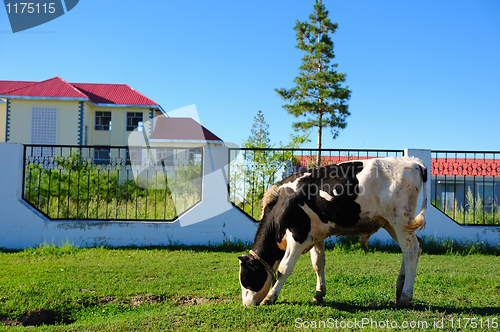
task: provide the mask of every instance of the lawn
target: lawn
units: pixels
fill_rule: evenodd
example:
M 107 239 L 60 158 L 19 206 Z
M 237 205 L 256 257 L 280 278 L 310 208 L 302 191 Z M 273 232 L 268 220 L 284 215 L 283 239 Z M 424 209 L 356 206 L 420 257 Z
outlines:
M 395 309 L 395 283 L 401 262 L 401 254 L 378 248 L 367 254 L 355 247 L 348 251 L 345 246 L 332 246 L 326 251 L 327 261 L 326 274 L 328 293 L 322 305 L 311 304 L 316 279 L 308 255 L 302 257 L 284 287 L 276 305 L 261 307 L 243 307 L 240 300 L 241 292 L 238 280 L 238 255 L 248 252 L 248 247 L 228 244 L 214 247 L 118 248 L 76 248 L 67 244 L 59 247 L 48 245 L 35 249 L 0 252 L 0 330 L 26 329 L 21 325 L 45 325 L 32 328 L 38 331 L 215 331 L 220 330 L 243 331 L 263 331 L 316 330 L 320 328 L 350 327 L 354 330 L 377 330 L 389 328 L 424 328 L 428 330 L 450 330 L 453 323 L 453 329 L 500 330 L 500 257 L 497 250 L 490 254 L 422 254 L 418 269 L 412 306 L 401 311 Z

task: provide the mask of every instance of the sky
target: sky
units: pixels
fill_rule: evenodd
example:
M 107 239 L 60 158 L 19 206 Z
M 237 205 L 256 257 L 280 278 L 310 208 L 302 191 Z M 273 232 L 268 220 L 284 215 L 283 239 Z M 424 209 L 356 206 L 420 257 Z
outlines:
M 276 94 L 275 88 L 293 88 L 303 54 L 296 46 L 295 24 L 297 20 L 306 21 L 313 9 L 314 0 L 212 0 L 173 1 L 169 0 L 117 1 L 80 0 L 76 7 L 59 18 L 23 32 L 12 33 L 5 8 L 0 8 L 0 80 L 41 81 L 58 76 L 71 83 L 104 83 L 127 84 L 159 104 L 167 112 L 195 104 L 201 124 L 225 141 L 241 145 L 249 136 L 255 115 L 261 109 L 270 130 L 272 144 L 288 143 L 295 118 L 281 107 L 286 103 Z M 356 0 L 350 1 L 324 0 L 330 19 L 339 26 L 332 38 L 338 71 L 347 74 L 345 83 L 351 91 L 348 124 L 334 141 L 329 129 L 324 131 L 323 147 L 337 149 L 411 149 L 500 151 L 500 0 Z M 305 147 L 316 147 L 317 134 L 315 129 Z

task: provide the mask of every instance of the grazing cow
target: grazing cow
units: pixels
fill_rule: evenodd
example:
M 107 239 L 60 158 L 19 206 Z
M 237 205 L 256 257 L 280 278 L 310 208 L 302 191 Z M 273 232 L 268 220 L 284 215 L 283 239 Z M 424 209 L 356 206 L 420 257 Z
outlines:
M 240 279 L 243 305 L 271 304 L 275 302 L 287 278 L 291 273 L 300 256 L 310 251 L 313 268 L 317 275 L 317 286 L 313 302 L 321 302 L 326 294 L 324 269 L 325 263 L 324 240 L 330 236 L 345 235 L 360 235 L 365 241 L 380 228 L 384 228 L 401 247 L 403 256 L 402 265 L 397 279 L 396 302 L 397 307 L 407 306 L 413 295 L 413 287 L 418 260 L 421 252 L 420 241 L 414 231 L 425 226 L 424 215 L 427 203 L 427 169 L 419 159 L 403 157 L 389 157 L 347 162 L 310 169 L 305 172 L 292 175 L 272 186 L 264 195 L 262 215 L 252 248 L 248 255 L 240 256 Z M 420 213 L 415 217 L 417 200 L 423 183 L 423 202 Z

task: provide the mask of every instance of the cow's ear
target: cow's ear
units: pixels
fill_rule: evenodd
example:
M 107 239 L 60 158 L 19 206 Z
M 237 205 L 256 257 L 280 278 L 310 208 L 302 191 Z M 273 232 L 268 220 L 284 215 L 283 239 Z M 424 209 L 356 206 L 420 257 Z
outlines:
M 244 263 L 248 262 L 249 258 L 248 256 L 240 256 L 238 257 L 241 262 Z

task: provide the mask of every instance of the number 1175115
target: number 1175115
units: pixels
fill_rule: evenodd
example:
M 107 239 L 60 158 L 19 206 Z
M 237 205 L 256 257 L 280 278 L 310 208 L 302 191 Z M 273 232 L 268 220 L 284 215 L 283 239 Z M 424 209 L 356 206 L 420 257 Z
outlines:
M 468 328 L 472 329 L 479 328 L 488 328 L 496 329 L 499 327 L 498 318 L 469 318 L 465 317 L 463 318 L 451 319 L 450 322 L 452 328 L 462 328 L 466 329 Z
M 33 14 L 38 14 L 42 13 L 44 14 L 48 13 L 53 14 L 56 10 L 55 3 L 32 3 L 14 2 L 12 3 L 7 3 L 6 6 L 8 14 L 26 14 L 24 13 Z

